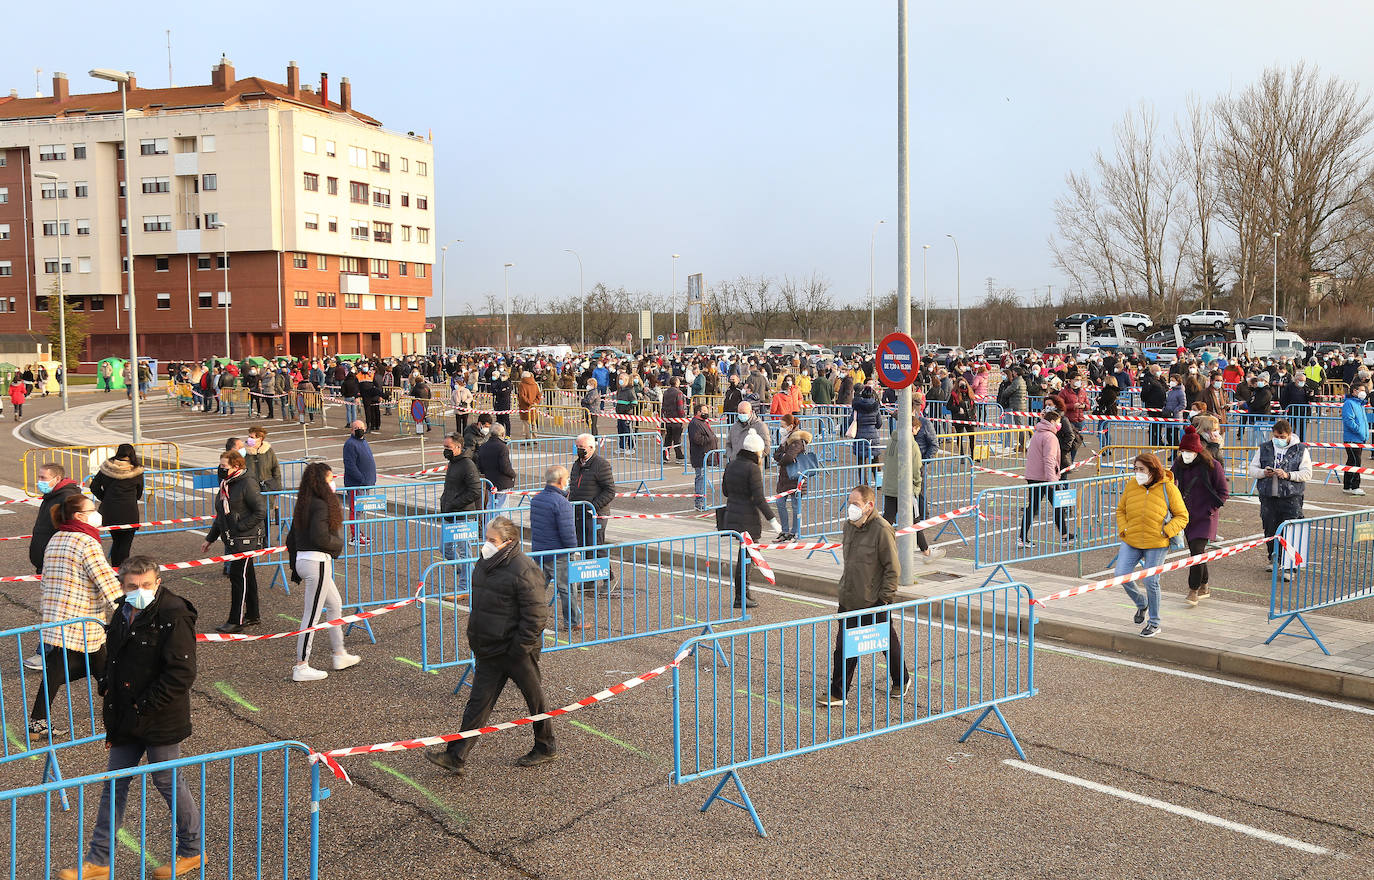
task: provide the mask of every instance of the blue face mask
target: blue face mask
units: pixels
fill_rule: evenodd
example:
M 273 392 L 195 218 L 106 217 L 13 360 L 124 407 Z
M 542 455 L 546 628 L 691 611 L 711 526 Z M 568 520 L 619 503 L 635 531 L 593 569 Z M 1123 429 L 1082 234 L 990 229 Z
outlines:
M 37 483 L 37 488 L 40 493 L 45 495 L 50 491 L 52 487 L 50 482 L 46 480 L 39 480 Z
M 1290 444 L 1290 438 L 1285 438 L 1273 437 L 1272 440 L 1273 444 L 1276 449 L 1284 449 Z
M 147 608 L 154 598 L 156 594 L 156 588 L 152 589 L 140 589 L 125 594 L 126 603 L 135 608 L 141 610 Z
M 750 417 L 749 414 L 742 413 L 738 413 L 737 418 L 739 422 L 744 423 L 748 422 Z

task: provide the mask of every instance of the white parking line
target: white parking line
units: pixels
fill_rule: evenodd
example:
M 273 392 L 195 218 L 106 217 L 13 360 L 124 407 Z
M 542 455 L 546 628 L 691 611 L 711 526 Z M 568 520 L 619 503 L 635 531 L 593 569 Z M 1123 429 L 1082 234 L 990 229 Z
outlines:
M 1120 789 L 1013 759 L 1004 759 L 1002 764 L 1104 794 L 1232 831 L 1271 843 L 1314 855 L 1333 855 L 1332 851 L 1323 847 L 1164 801 Z

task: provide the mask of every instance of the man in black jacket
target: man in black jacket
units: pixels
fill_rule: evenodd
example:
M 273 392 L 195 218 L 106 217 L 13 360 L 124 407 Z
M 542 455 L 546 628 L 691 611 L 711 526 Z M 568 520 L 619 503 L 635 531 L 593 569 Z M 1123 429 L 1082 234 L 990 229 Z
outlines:
M 484 727 L 507 681 L 514 681 L 524 697 L 531 715 L 545 713 L 545 701 L 538 664 L 547 612 L 545 575 L 541 567 L 521 551 L 519 528 L 507 517 L 496 517 L 488 526 L 481 560 L 475 564 L 467 637 L 476 662 L 471 695 L 464 711 L 460 730 L 467 731 Z M 458 776 L 466 773 L 465 756 L 474 743 L 474 737 L 466 737 L 425 753 L 426 759 Z M 551 722 L 547 719 L 534 722 L 535 748 L 516 761 L 519 766 L 535 766 L 556 758 L 556 744 Z
M 464 427 L 461 435 L 464 452 L 475 457 L 479 446 L 486 442 L 490 435 L 493 422 L 492 413 L 482 413 L 477 416 L 476 421 Z
M 51 516 L 51 510 L 72 494 L 81 494 L 80 484 L 66 478 L 65 468 L 56 462 L 46 462 L 39 466 L 37 477 L 37 487 L 42 494 L 29 545 L 29 559 L 36 573 L 41 574 L 44 552 L 55 531 Z
M 682 462 L 684 458 L 682 442 L 684 424 L 669 422 L 668 419 L 687 417 L 686 399 L 680 387 L 680 378 L 674 374 L 669 381 L 669 387 L 665 389 L 662 396 L 661 414 L 664 421 L 664 431 L 663 460 L 665 464 L 669 462 L 671 454 L 675 452 L 677 461 Z
M 574 522 L 579 544 L 584 547 L 605 544 L 607 520 L 603 518 L 608 512 L 617 490 L 610 462 L 598 452 L 596 438 L 586 432 L 576 437 L 577 456 L 570 468 L 570 481 L 568 497 L 571 502 L 586 501 L 592 504 L 595 518 L 581 507 L 582 515 L 575 516 Z M 590 551 L 584 554 L 585 559 L 609 555 L 608 549 L 597 552 Z M 614 570 L 610 578 L 614 581 Z
M 1165 402 L 1166 390 L 1159 376 L 1159 368 L 1157 364 L 1152 364 L 1149 370 L 1140 379 L 1140 390 L 1139 394 L 1141 405 L 1146 411 L 1143 417 L 1156 420 L 1161 418 Z M 1150 445 L 1158 445 L 1162 436 L 1161 425 L 1157 422 L 1150 425 Z
M 137 766 L 145 753 L 150 765 L 180 758 L 180 745 L 192 732 L 189 693 L 196 676 L 196 610 L 190 602 L 161 587 L 157 563 L 147 555 L 127 558 L 119 573 L 126 594 L 116 604 L 107 632 L 107 665 L 100 692 L 103 696 L 103 719 L 109 752 L 107 770 L 114 771 Z M 151 774 L 155 785 L 170 807 L 175 803 L 177 832 L 175 865 L 157 867 L 151 876 L 163 880 L 201 868 L 202 856 L 199 808 L 187 784 L 188 774 L 162 771 Z M 131 776 L 114 782 L 114 804 L 110 805 L 111 785 L 102 785 L 99 808 L 81 877 L 97 880 L 108 878 L 113 832 L 121 826 Z M 75 868 L 58 872 L 59 880 L 74 880 L 79 874 Z
M 696 413 L 689 425 L 688 435 L 690 456 L 690 462 L 695 471 L 694 484 L 694 506 L 696 510 L 705 510 L 706 474 L 706 454 L 718 446 L 719 442 L 711 426 L 709 405 L 699 404 L 696 408 Z
M 481 475 L 471 453 L 465 448 L 462 435 L 455 432 L 446 437 L 444 443 L 444 455 L 448 462 L 444 479 L 444 486 L 440 501 L 440 512 L 447 514 L 480 510 L 483 491 Z M 470 542 L 444 540 L 442 550 L 445 559 L 460 559 L 470 555 Z M 467 570 L 464 566 L 459 573 L 461 590 L 466 589 Z M 452 522 L 472 523 L 476 528 L 476 520 L 466 517 Z

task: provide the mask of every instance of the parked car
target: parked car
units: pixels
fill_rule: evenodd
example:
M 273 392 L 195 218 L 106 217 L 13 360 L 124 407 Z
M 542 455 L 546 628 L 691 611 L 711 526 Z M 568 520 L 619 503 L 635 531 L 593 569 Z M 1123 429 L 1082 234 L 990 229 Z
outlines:
M 1143 313 L 1131 312 L 1125 312 L 1115 316 L 1124 328 L 1133 329 L 1140 334 L 1154 325 L 1151 318 Z
M 1143 355 L 1146 360 L 1166 365 L 1173 364 L 1177 359 L 1177 347 L 1170 343 L 1162 345 L 1148 345 L 1143 348 Z
M 1023 362 L 1034 350 L 1030 348 L 1017 348 L 1012 350 L 1011 354 L 1014 362 L 1019 363 Z
M 1054 322 L 1055 328 L 1065 328 L 1075 326 L 1080 326 L 1093 320 L 1098 316 L 1088 313 L 1075 313 L 1061 318 L 1057 318 Z
M 1313 347 L 1314 352 L 1317 357 L 1325 357 L 1332 353 L 1346 353 L 1350 347 L 1334 341 L 1316 341 L 1308 343 Z
M 1089 339 L 1089 345 L 1098 347 L 1119 348 L 1134 346 L 1138 348 L 1140 345 L 1139 341 L 1131 337 L 1118 337 L 1114 335 L 1103 335 L 1101 336 L 1095 336 Z
M 1203 347 L 1216 346 L 1223 346 L 1228 340 L 1223 334 L 1207 333 L 1205 334 L 1199 334 L 1189 337 L 1185 343 L 1185 347 L 1193 352 L 1199 352 Z
M 1252 357 L 1274 358 L 1279 357 L 1302 357 L 1305 352 L 1306 343 L 1298 334 L 1284 331 L 1256 331 L 1247 335 L 1244 345 Z
M 1286 319 L 1280 316 L 1265 314 L 1251 316 L 1235 323 L 1236 327 L 1243 331 L 1256 330 L 1254 329 L 1272 330 L 1276 329 L 1282 331 L 1287 329 L 1288 323 Z
M 1211 326 L 1221 330 L 1232 322 L 1229 313 L 1223 310 L 1198 310 L 1191 313 L 1178 316 L 1177 323 L 1185 329 L 1198 326 Z
M 1143 341 L 1145 345 L 1158 344 L 1173 344 L 1175 339 L 1173 328 L 1169 328 L 1151 333 L 1145 337 Z
M 834 352 L 836 356 L 847 361 L 857 358 L 862 358 L 866 352 L 865 346 L 852 344 L 835 345 Z
M 630 357 L 628 353 L 615 347 L 609 346 L 604 346 L 593 349 L 589 354 L 593 359 L 606 358 L 615 358 L 626 359 Z

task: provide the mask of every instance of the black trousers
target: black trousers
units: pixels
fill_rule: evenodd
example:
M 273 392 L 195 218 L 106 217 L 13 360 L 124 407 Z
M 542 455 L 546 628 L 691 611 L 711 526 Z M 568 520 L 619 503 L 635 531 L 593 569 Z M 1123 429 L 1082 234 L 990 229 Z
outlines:
M 366 426 L 369 431 L 379 431 L 381 428 L 381 410 L 380 401 L 374 401 L 372 402 L 365 402 L 363 405 Z
M 732 581 L 734 589 L 733 603 L 735 607 L 742 607 L 746 599 L 753 599 L 752 594 L 748 591 L 747 576 L 748 567 L 747 562 L 747 552 L 742 546 L 732 572 Z
M 1266 537 L 1273 537 L 1287 520 L 1301 518 L 1303 496 L 1288 496 L 1282 497 L 1260 496 L 1260 511 L 1263 530 Z M 1276 542 L 1271 541 L 1265 544 L 1267 557 L 1272 560 L 1276 555 Z M 1281 548 L 1277 548 L 1280 552 L 1279 558 L 1282 559 Z
M 883 495 L 883 518 L 895 527 L 897 523 L 897 515 L 898 499 L 894 496 Z M 916 497 L 916 522 L 926 519 L 926 505 L 923 493 Z M 918 548 L 924 553 L 929 546 L 923 530 L 916 533 Z
M 1360 474 L 1356 473 L 1345 472 L 1342 475 L 1343 488 L 1348 489 L 1359 488 L 1361 483 Z M 1346 465 L 1356 467 L 1360 467 L 1360 454 L 1361 450 L 1356 448 L 1346 448 Z
M 229 623 L 242 625 L 245 620 L 256 619 L 260 617 L 259 609 L 258 588 L 253 558 L 231 561 L 229 574 L 231 586 L 230 606 L 228 618 Z
M 859 657 L 844 658 L 844 630 L 888 622 L 890 643 L 887 652 L 887 666 L 894 687 L 903 687 L 911 674 L 906 667 L 897 627 L 885 610 L 844 619 L 842 626 L 837 629 L 836 638 L 832 660 L 832 673 L 830 693 L 833 698 L 842 698 L 847 694 Z
M 665 429 L 666 435 L 663 449 L 665 461 L 675 451 L 677 461 L 683 461 L 683 451 L 682 440 L 683 426 L 679 424 L 668 424 Z
M 1196 590 L 1208 584 L 1209 574 L 1206 562 L 1189 568 L 1189 574 L 1188 583 L 1190 590 Z M 1189 556 L 1201 555 L 1205 550 L 1209 539 L 1205 538 L 1188 539 Z
M 485 726 L 496 702 L 508 681 L 513 681 L 524 696 L 530 714 L 543 713 L 546 709 L 539 666 L 540 647 L 537 643 L 530 652 L 516 645 L 507 653 L 493 657 L 477 659 L 471 694 L 462 716 L 461 730 L 469 730 Z M 547 719 L 533 723 L 536 750 L 551 754 L 557 750 L 551 721 Z M 476 737 L 450 742 L 445 750 L 460 762 L 476 742 Z
M 105 645 L 93 652 L 88 653 L 45 644 L 43 648 L 44 658 L 44 669 L 43 684 L 38 688 L 31 714 L 33 720 L 47 719 L 52 704 L 56 699 L 63 684 L 85 678 L 88 673 L 97 680 L 103 677 L 106 660 L 106 650 Z
M 1023 513 L 1019 534 L 1024 542 L 1029 542 L 1032 521 L 1037 514 L 1042 500 L 1049 498 L 1052 492 L 1057 488 L 1059 484 L 1041 481 L 1028 481 L 1035 489 L 1029 495 L 1028 504 Z M 1067 508 L 1057 507 L 1053 509 L 1055 525 L 1063 536 L 1068 537 L 1067 516 Z
M 131 554 L 131 548 L 137 529 L 119 529 L 111 532 L 111 544 L 109 560 L 111 567 L 117 569 Z

